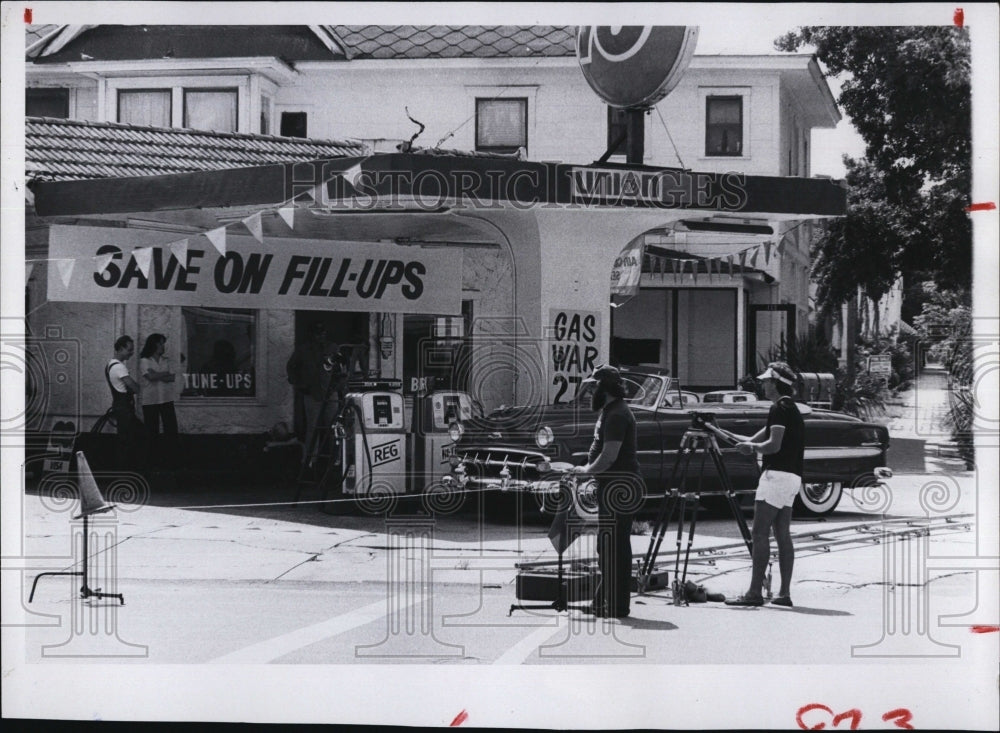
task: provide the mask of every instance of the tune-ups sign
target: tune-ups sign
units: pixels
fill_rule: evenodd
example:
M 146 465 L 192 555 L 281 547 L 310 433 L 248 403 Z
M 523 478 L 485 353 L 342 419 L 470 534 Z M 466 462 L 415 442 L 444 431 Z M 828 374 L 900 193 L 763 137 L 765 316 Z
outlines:
M 582 26 L 577 29 L 576 46 L 577 57 L 585 78 L 597 95 L 611 106 L 619 108 L 648 108 L 663 99 L 677 84 L 690 63 L 697 42 L 698 28 L 682 26 Z

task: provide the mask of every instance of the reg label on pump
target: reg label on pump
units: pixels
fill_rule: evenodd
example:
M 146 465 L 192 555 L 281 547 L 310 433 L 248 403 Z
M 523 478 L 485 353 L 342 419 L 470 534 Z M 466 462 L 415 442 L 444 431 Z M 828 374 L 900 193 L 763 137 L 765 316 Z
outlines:
M 388 441 L 380 442 L 374 444 L 370 447 L 371 453 L 372 467 L 375 468 L 390 465 L 394 463 L 398 463 L 402 464 L 403 457 L 402 446 L 402 438 L 400 437 Z M 399 469 L 402 470 L 401 464 Z

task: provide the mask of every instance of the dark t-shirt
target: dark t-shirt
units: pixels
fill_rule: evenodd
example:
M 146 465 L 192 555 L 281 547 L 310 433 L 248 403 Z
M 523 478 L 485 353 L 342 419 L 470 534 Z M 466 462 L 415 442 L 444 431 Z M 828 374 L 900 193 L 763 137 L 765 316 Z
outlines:
M 595 425 L 594 438 L 588 454 L 588 462 L 592 463 L 600 453 L 606 441 L 613 442 L 621 441 L 621 446 L 617 458 L 607 472 L 622 472 L 639 473 L 639 465 L 637 457 L 636 422 L 626 402 L 620 398 L 604 407 Z
M 770 439 L 770 426 L 775 425 L 783 425 L 785 430 L 780 449 L 775 453 L 763 456 L 762 468 L 792 473 L 801 477 L 803 473 L 804 439 L 805 428 L 802 416 L 791 397 L 783 396 L 771 406 L 767 420 L 767 431 L 766 438 Z

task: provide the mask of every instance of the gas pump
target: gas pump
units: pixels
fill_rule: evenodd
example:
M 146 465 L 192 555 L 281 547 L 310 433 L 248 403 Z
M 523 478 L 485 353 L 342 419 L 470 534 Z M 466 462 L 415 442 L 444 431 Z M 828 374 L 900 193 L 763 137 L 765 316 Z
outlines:
M 461 436 L 463 427 L 473 417 L 473 404 L 469 395 L 461 391 L 441 390 L 414 398 L 414 411 L 412 423 L 413 443 L 413 462 L 410 485 L 410 492 L 422 492 L 450 471 L 448 452 Z
M 400 380 L 377 379 L 349 382 L 342 415 L 343 437 L 341 444 L 343 477 L 340 488 L 344 495 L 361 498 L 376 489 L 381 493 L 387 490 L 395 494 L 406 493 L 406 434 L 404 428 L 404 411 Z

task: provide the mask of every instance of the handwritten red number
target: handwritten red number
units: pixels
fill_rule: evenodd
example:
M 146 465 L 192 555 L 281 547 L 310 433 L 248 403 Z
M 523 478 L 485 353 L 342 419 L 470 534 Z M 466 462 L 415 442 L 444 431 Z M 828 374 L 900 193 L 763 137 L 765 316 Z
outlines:
M 903 729 L 914 729 L 910 722 L 912 719 L 912 714 L 908 709 L 900 708 L 885 713 L 882 717 L 883 721 L 894 720 L 896 726 Z
M 856 709 L 852 709 L 848 711 L 837 715 L 833 719 L 833 723 L 834 727 L 838 727 L 840 722 L 848 718 L 852 719 L 850 729 L 855 731 L 859 728 L 862 716 L 861 710 Z
M 821 722 L 814 726 L 807 726 L 803 720 L 803 716 L 808 712 L 812 710 L 823 710 L 833 716 L 833 710 L 826 706 L 821 704 L 810 704 L 799 709 L 796 716 L 796 721 L 801 730 L 821 730 L 825 728 L 826 724 Z
M 813 710 L 822 710 L 829 714 L 832 719 L 832 723 L 833 727 L 837 727 L 844 720 L 850 719 L 851 723 L 850 730 L 858 730 L 862 717 L 861 711 L 857 709 L 852 709 L 843 713 L 834 715 L 833 710 L 825 705 L 813 703 L 800 708 L 797 713 L 796 720 L 799 727 L 804 730 L 821 730 L 826 728 L 826 723 L 820 722 L 812 726 L 808 726 L 802 717 L 807 713 Z

